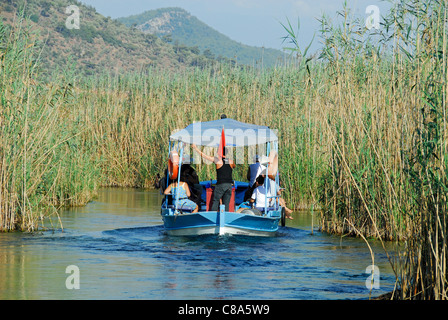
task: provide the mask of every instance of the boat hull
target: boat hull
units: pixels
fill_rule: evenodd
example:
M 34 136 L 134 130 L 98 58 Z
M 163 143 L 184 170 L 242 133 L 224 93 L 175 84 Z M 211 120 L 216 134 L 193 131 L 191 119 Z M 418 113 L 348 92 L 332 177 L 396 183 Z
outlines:
M 278 230 L 279 223 L 281 215 L 281 210 L 273 211 L 269 212 L 268 215 L 258 216 L 249 214 L 221 211 L 212 211 L 182 214 L 175 214 L 172 209 L 162 209 L 162 214 L 165 230 L 168 235 L 180 236 L 201 235 L 211 234 L 220 235 L 230 234 L 235 235 L 260 236 L 267 237 L 274 236 Z

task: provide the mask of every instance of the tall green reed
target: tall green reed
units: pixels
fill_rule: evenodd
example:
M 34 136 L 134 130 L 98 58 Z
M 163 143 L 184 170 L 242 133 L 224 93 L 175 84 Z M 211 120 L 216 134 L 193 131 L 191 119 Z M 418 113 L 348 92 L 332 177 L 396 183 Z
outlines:
M 223 112 L 228 116 L 246 122 L 268 125 L 279 130 L 281 137 L 281 164 L 284 181 L 289 187 L 286 195 L 292 206 L 305 205 L 315 182 L 309 175 L 318 171 L 318 161 L 313 161 L 311 156 L 303 151 L 316 152 L 308 147 L 310 139 L 309 133 L 316 130 L 310 126 L 307 117 L 301 116 L 299 111 L 311 94 L 302 83 L 307 80 L 293 70 L 282 68 L 266 71 L 224 66 L 199 70 L 197 69 L 175 74 L 155 69 L 151 69 L 137 76 L 129 75 L 114 77 L 107 76 L 96 79 L 94 82 L 81 80 L 76 85 L 82 98 L 81 105 L 90 106 L 95 110 L 87 116 L 89 134 L 99 151 L 103 185 L 150 186 L 156 174 L 163 172 L 167 164 L 168 139 L 171 131 L 182 128 L 195 121 L 205 121 L 218 119 Z M 198 169 L 201 179 L 212 179 L 215 175 L 212 166 L 199 165 Z M 236 172 L 236 178 L 245 180 L 247 166 L 239 166 Z M 307 139 L 307 143 L 298 142 L 297 139 Z M 304 146 L 300 151 L 297 146 Z
M 383 29 L 377 42 L 373 41 L 361 21 L 351 20 L 346 10 L 340 14 L 344 20 L 340 26 L 331 25 L 326 18 L 321 20 L 325 46 L 321 53 L 330 74 L 324 95 L 319 97 L 321 117 L 326 127 L 325 134 L 330 144 L 328 169 L 321 178 L 320 193 L 323 209 L 321 217 L 322 229 L 329 232 L 358 234 L 382 239 L 399 240 L 396 258 L 392 262 L 397 275 L 401 298 L 446 299 L 446 195 L 447 189 L 445 170 L 446 158 L 446 1 L 403 1 L 384 17 Z
M 91 162 L 82 164 L 81 152 L 74 153 L 71 149 L 76 138 L 80 134 L 79 130 L 73 128 L 70 122 L 70 88 L 63 79 L 53 83 L 40 83 L 37 63 L 39 52 L 38 36 L 29 26 L 23 16 L 19 16 L 13 26 L 6 26 L 0 22 L 0 78 L 1 96 L 0 121 L 1 125 L 0 142 L 0 181 L 2 181 L 0 189 L 0 230 L 9 231 L 17 229 L 30 231 L 35 230 L 48 214 L 55 214 L 57 206 L 84 204 L 91 198 L 90 194 L 83 199 L 78 194 L 93 192 L 93 188 L 87 192 L 87 185 L 80 188 L 76 185 L 77 179 L 86 173 L 67 171 L 74 161 L 78 162 L 77 171 L 91 167 Z

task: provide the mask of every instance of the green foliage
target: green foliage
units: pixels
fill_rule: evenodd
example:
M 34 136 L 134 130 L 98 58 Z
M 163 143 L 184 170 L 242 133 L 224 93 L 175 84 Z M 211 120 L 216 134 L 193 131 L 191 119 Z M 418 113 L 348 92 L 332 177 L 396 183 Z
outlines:
M 384 239 L 399 239 L 404 242 L 393 261 L 401 298 L 447 299 L 447 250 L 446 246 L 448 182 L 446 176 L 448 137 L 446 92 L 448 75 L 446 23 L 448 9 L 442 0 L 405 1 L 384 18 L 384 31 L 381 41 L 373 40 L 359 21 L 352 21 L 347 11 L 341 11 L 342 25 L 333 25 L 323 16 L 321 33 L 324 43 L 320 61 L 302 60 L 297 64 L 262 70 L 225 64 L 209 64 L 214 53 L 210 50 L 200 55 L 200 47 L 188 46 L 175 41 L 169 45 L 154 36 L 145 35 L 98 15 L 92 8 L 83 7 L 88 17 L 82 33 L 70 32 L 62 26 L 63 19 L 54 12 L 54 5 L 67 5 L 65 0 L 36 1 L 18 14 L 15 24 L 9 25 L 0 21 L 0 224 L 0 230 L 35 230 L 47 215 L 66 205 L 83 205 L 92 199 L 99 186 L 129 186 L 150 187 L 155 176 L 166 168 L 167 140 L 170 133 L 193 122 L 217 119 L 221 113 L 244 122 L 267 125 L 280 131 L 280 171 L 285 190 L 284 197 L 290 207 L 321 204 L 321 230 Z M 110 73 L 99 53 L 114 49 L 124 55 L 115 57 L 121 61 L 148 47 L 151 60 L 140 72 Z M 38 24 L 47 24 L 49 30 L 56 31 L 47 42 L 58 68 L 46 78 L 40 71 L 45 59 L 38 35 L 23 17 L 39 13 Z M 57 37 L 63 38 L 64 44 L 75 43 L 73 54 L 84 64 L 83 74 L 73 66 L 71 58 L 59 55 Z M 305 58 L 307 49 L 302 52 L 294 29 L 288 21 L 285 39 L 293 44 L 292 51 Z M 197 165 L 201 180 L 215 177 L 212 166 Z M 176 73 L 157 63 L 159 57 L 169 60 Z M 247 166 L 238 166 L 235 179 L 244 179 Z M 4 3 L 16 9 L 24 2 L 9 2 Z M 105 44 L 105 49 L 94 46 L 98 41 Z M 178 66 L 196 66 L 182 69 Z
M 448 50 L 446 38 L 448 8 L 446 1 L 426 1 L 402 1 L 396 4 L 385 17 L 379 41 L 375 40 L 363 26 L 361 21 L 353 21 L 346 7 L 339 15 L 344 18 L 340 25 L 332 25 L 324 16 L 321 21 L 324 46 L 321 57 L 328 69 L 328 79 L 325 99 L 330 106 L 323 113 L 326 117 L 327 135 L 331 148 L 328 160 L 329 169 L 322 176 L 319 189 L 323 207 L 321 228 L 329 232 L 354 234 L 365 237 L 403 241 L 404 246 L 397 246 L 396 257 L 392 262 L 396 273 L 399 290 L 395 296 L 404 299 L 448 299 L 446 260 L 446 246 L 448 182 L 446 175 L 448 134 L 446 120 L 447 54 Z
M 8 3 L 0 2 L 0 10 L 5 11 L 5 23 L 12 24 L 21 11 L 24 17 L 28 17 L 37 24 L 36 28 L 39 32 L 44 43 L 40 57 L 42 70 L 47 76 L 66 65 L 67 60 L 74 62 L 74 66 L 80 75 L 91 75 L 105 71 L 115 72 L 119 71 L 124 72 L 132 71 L 139 72 L 149 66 L 155 66 L 175 70 L 183 69 L 191 67 L 206 67 L 218 62 L 212 57 L 203 55 L 198 47 L 164 42 L 155 35 L 146 34 L 134 28 L 128 28 L 120 22 L 98 14 L 93 7 L 84 5 L 80 2 L 64 0 L 35 0 L 25 1 L 21 0 Z M 80 29 L 68 29 L 65 24 L 68 16 L 65 12 L 65 8 L 73 3 L 79 7 L 81 15 Z
M 31 231 L 36 229 L 45 216 L 61 205 L 75 205 L 84 204 L 90 200 L 95 189 L 93 180 L 78 182 L 88 171 L 95 167 L 83 148 L 79 146 L 73 147 L 81 128 L 73 126 L 65 117 L 67 113 L 67 105 L 72 104 L 71 86 L 66 84 L 65 79 L 59 79 L 60 83 L 55 82 L 49 86 L 38 84 L 37 61 L 38 50 L 35 44 L 35 35 L 21 17 L 15 26 L 9 27 L 0 22 L 0 86 L 2 90 L 0 97 L 0 117 L 2 125 L 0 135 L 0 179 L 2 183 L 0 190 L 1 207 L 0 216 L 0 230 L 5 231 L 18 229 Z

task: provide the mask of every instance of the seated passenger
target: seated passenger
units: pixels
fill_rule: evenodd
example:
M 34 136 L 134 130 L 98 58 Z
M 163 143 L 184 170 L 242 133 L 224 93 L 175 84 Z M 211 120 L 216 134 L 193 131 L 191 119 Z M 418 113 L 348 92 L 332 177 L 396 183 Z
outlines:
M 261 156 L 255 155 L 254 159 L 255 163 L 250 165 L 248 169 L 247 175 L 247 179 L 249 182 L 249 186 L 252 186 L 255 182 L 256 178 L 260 175 L 262 171 L 266 169 L 265 163 L 266 164 L 268 160 L 266 156 Z
M 254 191 L 259 185 L 257 181 L 255 179 L 255 184 L 254 182 L 251 186 L 250 184 L 244 195 L 243 202 L 251 201 L 250 200 Z
M 281 194 L 282 188 L 277 184 L 276 186 L 275 180 L 273 180 L 269 178 L 268 181 L 270 183 L 269 188 L 269 192 L 272 196 L 275 191 L 274 190 L 275 186 L 277 190 L 277 195 L 280 196 Z M 292 219 L 291 213 L 294 212 L 286 206 L 286 204 L 285 200 L 281 197 L 279 197 L 279 204 L 283 207 L 285 208 L 286 218 L 293 220 Z M 266 171 L 261 172 L 261 176 L 265 177 L 266 175 Z M 280 180 L 279 178 L 279 182 L 281 182 Z
M 256 208 L 260 209 L 264 208 L 266 203 L 268 207 L 272 203 L 272 199 L 266 199 L 266 196 L 270 196 L 268 195 L 264 186 L 265 177 L 261 175 L 256 178 L 256 184 L 259 185 L 255 188 L 249 201 L 252 203 L 254 203 Z
M 157 174 L 157 179 L 159 179 L 158 181 L 154 183 L 154 187 L 155 187 L 160 190 L 160 194 L 162 194 L 163 195 L 165 190 L 170 183 L 175 182 L 175 180 L 173 180 L 169 179 L 168 174 L 168 169 L 165 169 L 164 173 L 164 177 L 160 178 L 160 176 L 161 175 Z M 166 202 L 167 205 L 171 205 L 172 203 L 172 198 L 170 194 L 168 197 L 163 197 L 161 205 L 162 205 Z
M 185 178 L 184 182 L 186 182 L 190 185 L 198 184 L 200 183 L 199 178 L 195 170 L 191 165 L 191 158 L 186 156 L 184 158 L 182 163 L 180 173 L 181 171 L 181 177 Z
M 165 196 L 171 194 L 172 196 L 173 205 L 182 210 L 184 209 L 188 210 L 192 210 L 192 213 L 196 213 L 199 209 L 198 205 L 194 202 L 188 199 L 191 195 L 187 182 L 180 181 L 179 186 L 177 182 L 172 182 L 164 192 Z M 177 199 L 177 193 L 179 193 L 179 197 Z
M 200 184 L 199 178 L 194 168 L 190 165 L 191 161 L 190 157 L 185 157 L 180 170 L 181 174 L 180 180 L 186 182 L 191 192 L 189 199 L 199 205 L 201 204 L 202 187 Z

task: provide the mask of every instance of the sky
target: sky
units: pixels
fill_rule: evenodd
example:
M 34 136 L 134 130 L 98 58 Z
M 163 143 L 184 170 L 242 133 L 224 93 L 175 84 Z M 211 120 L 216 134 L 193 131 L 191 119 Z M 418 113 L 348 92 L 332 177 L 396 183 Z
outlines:
M 342 10 L 344 1 L 347 1 L 347 6 L 352 13 L 364 19 L 369 16 L 365 9 L 370 5 L 377 6 L 381 14 L 386 14 L 390 4 L 382 0 L 79 0 L 84 3 L 95 7 L 100 14 L 114 18 L 123 17 L 141 13 L 148 10 L 169 7 L 179 7 L 186 10 L 196 17 L 216 30 L 241 43 L 254 46 L 282 49 L 289 46 L 282 38 L 287 34 L 281 24 L 286 24 L 288 19 L 297 31 L 297 21 L 300 20 L 299 41 L 302 50 L 312 41 L 314 33 L 316 34 L 311 47 L 312 51 L 318 48 L 321 41 L 318 36 L 319 24 L 317 20 L 324 13 L 330 17 L 335 17 L 337 11 Z

